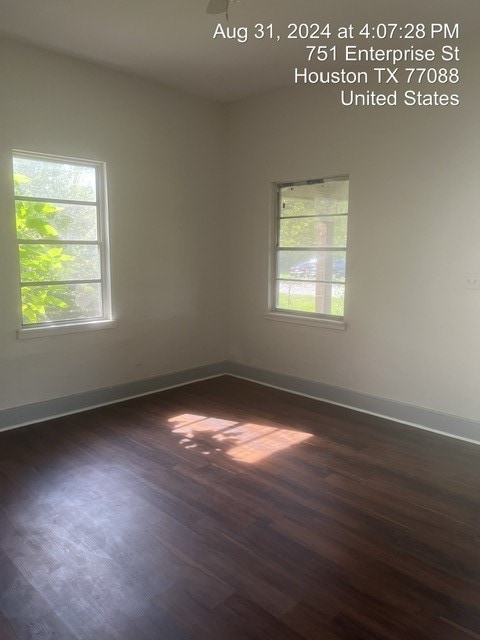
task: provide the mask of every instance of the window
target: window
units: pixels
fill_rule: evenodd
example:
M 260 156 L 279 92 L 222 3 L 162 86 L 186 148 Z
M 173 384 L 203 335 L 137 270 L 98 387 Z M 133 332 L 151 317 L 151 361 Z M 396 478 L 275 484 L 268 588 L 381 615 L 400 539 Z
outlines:
M 339 321 L 343 320 L 344 312 L 349 180 L 345 176 L 294 183 L 277 184 L 277 208 L 276 225 L 274 311 L 287 314 Z
M 111 319 L 108 270 L 105 167 L 103 163 L 85 161 L 14 151 L 13 164 L 16 224 L 19 256 L 22 317 L 22 328 L 28 330 L 96 323 Z

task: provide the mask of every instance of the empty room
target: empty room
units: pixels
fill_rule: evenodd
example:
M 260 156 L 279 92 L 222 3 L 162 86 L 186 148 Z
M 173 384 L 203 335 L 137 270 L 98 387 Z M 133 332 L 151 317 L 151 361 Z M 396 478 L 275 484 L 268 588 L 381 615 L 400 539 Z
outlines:
M 480 3 L 475 0 L 0 0 L 0 640 L 480 640 L 480 82 Z

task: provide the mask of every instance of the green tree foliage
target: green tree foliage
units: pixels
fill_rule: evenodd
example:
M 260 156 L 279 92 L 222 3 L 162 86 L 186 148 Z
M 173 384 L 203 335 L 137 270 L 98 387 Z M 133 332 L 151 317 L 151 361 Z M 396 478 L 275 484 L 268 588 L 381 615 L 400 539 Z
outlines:
M 67 264 L 75 259 L 66 253 L 63 247 L 54 245 L 32 244 L 25 244 L 19 243 L 19 254 L 21 269 L 21 278 L 23 282 L 32 281 L 36 282 L 59 279 L 67 279 L 69 271 Z M 52 319 L 52 309 L 57 310 L 63 314 L 76 315 L 79 311 L 72 292 L 68 285 L 42 286 L 22 286 L 22 315 L 25 322 L 31 324 L 44 322 Z M 17 237 L 21 240 L 36 240 L 40 239 L 49 240 L 59 238 L 59 232 L 52 223 L 55 215 L 63 209 L 58 206 L 42 202 L 16 201 L 16 217 Z M 14 176 L 15 192 L 22 183 L 28 182 L 29 178 L 17 172 Z

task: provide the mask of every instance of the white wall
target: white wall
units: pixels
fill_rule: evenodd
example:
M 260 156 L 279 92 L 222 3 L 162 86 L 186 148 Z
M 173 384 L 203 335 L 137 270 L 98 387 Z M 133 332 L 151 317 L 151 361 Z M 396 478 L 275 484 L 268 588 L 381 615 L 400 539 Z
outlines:
M 0 262 L 0 409 L 95 389 L 223 360 L 225 356 L 224 311 L 224 255 L 226 223 L 221 180 L 217 178 L 224 164 L 224 107 L 96 66 L 3 40 L 0 45 Z M 109 187 L 113 301 L 118 328 L 17 341 L 19 299 L 10 155 L 12 148 L 106 161 Z
M 480 293 L 465 290 L 464 273 L 480 271 L 480 180 L 478 50 L 463 43 L 462 108 L 353 109 L 337 105 L 336 89 L 292 88 L 271 92 L 236 103 L 230 110 L 229 132 L 232 293 L 230 308 L 229 358 L 238 362 L 477 420 L 480 416 Z M 271 182 L 319 177 L 350 173 L 350 217 L 346 307 L 347 331 L 342 331 L 274 322 L 263 317 L 267 307 L 268 238 L 272 205 Z

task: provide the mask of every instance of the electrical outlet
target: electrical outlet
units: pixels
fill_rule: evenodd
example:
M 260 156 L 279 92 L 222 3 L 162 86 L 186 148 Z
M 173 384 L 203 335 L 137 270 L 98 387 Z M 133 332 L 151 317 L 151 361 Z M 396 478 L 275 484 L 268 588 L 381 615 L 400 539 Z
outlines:
M 480 290 L 480 273 L 468 273 L 470 274 L 465 274 L 465 288 L 469 290 Z

